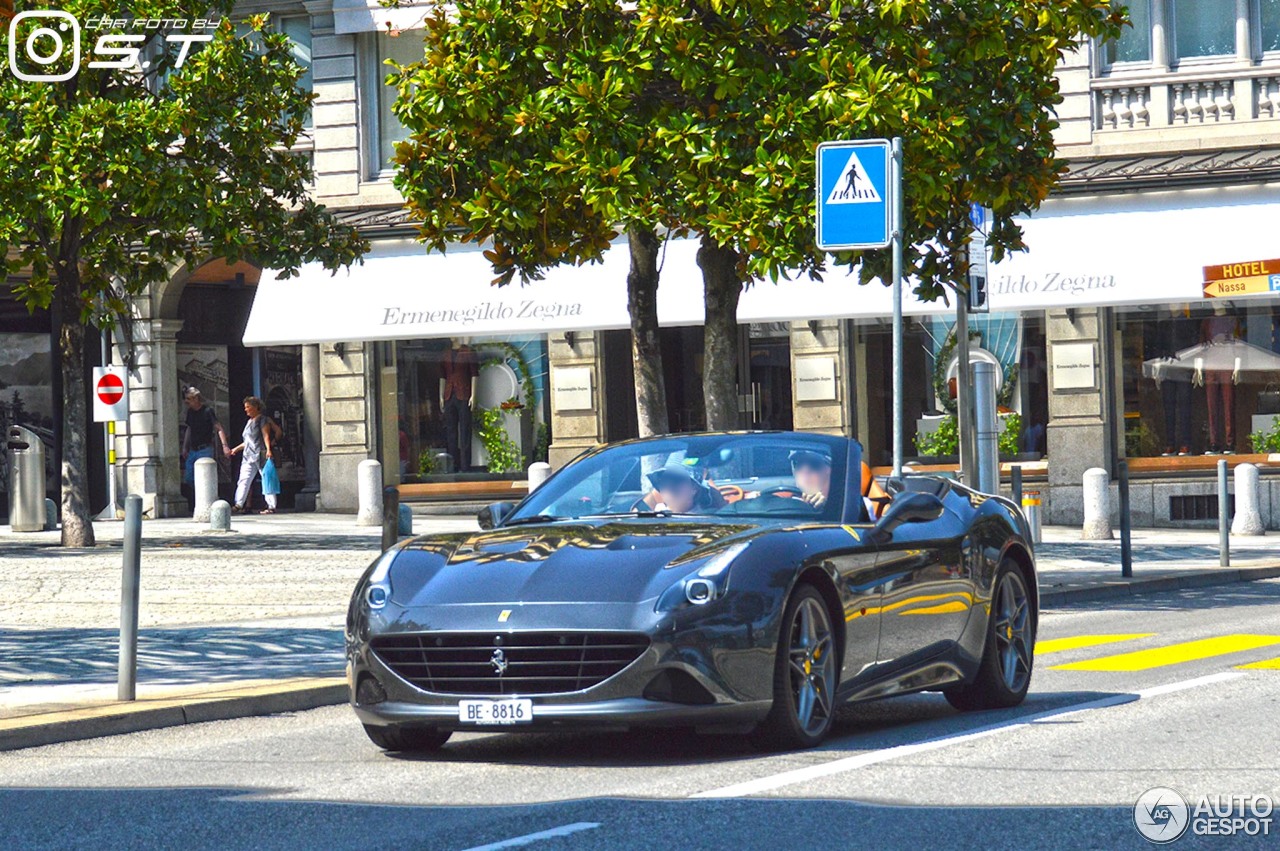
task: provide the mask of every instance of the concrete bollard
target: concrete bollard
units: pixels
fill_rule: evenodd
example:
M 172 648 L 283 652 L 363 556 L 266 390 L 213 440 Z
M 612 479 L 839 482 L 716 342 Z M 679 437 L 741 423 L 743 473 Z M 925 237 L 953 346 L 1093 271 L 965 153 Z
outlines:
M 212 458 L 200 458 L 194 462 L 194 508 L 193 519 L 197 522 L 208 522 L 210 518 L 210 510 L 212 505 L 217 498 L 217 483 L 218 475 L 217 462 Z
M 1083 498 L 1084 520 L 1082 534 L 1083 540 L 1109 540 L 1113 538 L 1110 511 L 1109 486 L 1109 473 L 1103 468 L 1092 468 L 1083 473 Z
M 380 526 L 383 521 L 383 488 L 382 465 L 377 460 L 367 459 L 358 464 L 358 509 L 356 524 L 362 526 Z
M 58 526 L 58 505 L 51 498 L 46 498 L 44 502 L 45 516 L 45 531 L 57 530 Z
M 535 462 L 528 467 L 528 492 L 532 492 L 538 488 L 551 475 L 551 466 L 545 462 Z
M 1260 536 L 1265 534 L 1265 526 L 1261 517 L 1259 506 L 1260 500 L 1260 483 L 1258 467 L 1249 463 L 1241 463 L 1234 469 L 1235 495 L 1235 510 L 1230 531 L 1232 535 L 1245 536 Z
M 410 506 L 401 502 L 398 507 L 398 534 L 401 536 L 413 536 L 413 514 Z
M 210 507 L 209 512 L 210 530 L 217 532 L 229 532 L 231 524 L 231 506 L 226 500 L 216 500 Z

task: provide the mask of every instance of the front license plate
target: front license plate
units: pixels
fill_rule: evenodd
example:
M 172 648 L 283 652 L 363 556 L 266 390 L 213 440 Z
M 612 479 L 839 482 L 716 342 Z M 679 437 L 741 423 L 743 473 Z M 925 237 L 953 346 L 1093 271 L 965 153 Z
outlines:
M 531 699 L 508 699 L 506 700 L 465 700 L 459 702 L 459 720 L 463 723 L 482 725 L 506 725 L 531 723 L 533 719 L 533 705 Z

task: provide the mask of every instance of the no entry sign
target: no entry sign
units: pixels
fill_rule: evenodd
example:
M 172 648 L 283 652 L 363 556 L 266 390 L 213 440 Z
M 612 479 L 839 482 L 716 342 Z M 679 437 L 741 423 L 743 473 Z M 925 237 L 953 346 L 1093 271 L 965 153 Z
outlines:
M 94 422 L 127 420 L 128 416 L 127 378 L 124 366 L 94 367 L 93 388 Z

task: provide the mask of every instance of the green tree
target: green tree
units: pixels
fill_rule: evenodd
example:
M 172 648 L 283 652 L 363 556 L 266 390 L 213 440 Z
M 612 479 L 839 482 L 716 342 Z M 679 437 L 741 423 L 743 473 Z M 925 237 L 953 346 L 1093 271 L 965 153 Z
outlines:
M 265 15 L 253 18 L 239 36 L 230 18 L 231 1 L 140 0 L 127 5 L 129 15 L 141 19 L 222 20 L 212 40 L 202 44 L 182 40 L 198 31 L 146 29 L 140 55 L 123 68 L 92 68 L 87 55 L 78 72 L 64 81 L 24 81 L 9 73 L 0 74 L 0 198 L 0 255 L 7 258 L 10 273 L 25 275 L 15 290 L 30 307 L 55 307 L 62 319 L 58 344 L 63 384 L 62 497 L 63 545 L 86 546 L 95 542 L 87 503 L 85 326 L 114 327 L 128 338 L 133 300 L 167 277 L 177 265 L 221 258 L 233 262 L 244 259 L 294 274 L 302 262 L 319 261 L 332 270 L 357 259 L 368 246 L 306 195 L 313 175 L 307 158 L 291 150 L 302 131 L 313 97 L 297 86 L 303 70 L 291 57 L 286 37 L 272 31 Z M 59 6 L 82 21 L 101 16 L 119 18 L 123 8 L 105 0 L 72 0 Z M 71 70 L 69 49 L 45 73 Z M 86 32 L 86 49 L 101 32 Z M 9 49 L 6 27 L 0 52 Z
M 613 0 L 535 2 L 477 1 L 458 5 L 455 13 L 440 9 L 425 20 L 425 61 L 395 68 L 386 80 L 400 90 L 394 112 L 413 135 L 397 147 L 397 182 L 430 250 L 446 251 L 451 242 L 493 242 L 489 255 L 501 286 L 517 277 L 536 282 L 553 265 L 594 263 L 621 232 L 626 234 L 631 260 L 627 281 L 640 434 L 665 433 L 668 426 L 656 303 L 660 241 L 656 230 L 670 224 L 661 207 L 663 180 L 653 118 L 666 102 L 652 91 L 655 69 L 636 42 L 632 22 Z
M 515 272 L 536 277 L 550 263 L 591 260 L 613 226 L 696 236 L 704 282 L 704 391 L 709 428 L 737 426 L 737 309 L 742 287 L 795 274 L 821 275 L 829 261 L 814 246 L 812 181 L 815 143 L 829 139 L 903 136 L 906 141 L 906 266 L 922 298 L 937 299 L 964 280 L 969 206 L 975 201 L 993 209 L 992 255 L 1024 248 L 1014 217 L 1035 209 L 1057 183 L 1065 165 L 1055 157 L 1053 108 L 1061 101 L 1054 73 L 1060 56 L 1084 36 L 1115 36 L 1124 15 L 1107 0 L 807 0 L 640 0 L 633 4 L 560 0 L 472 0 L 432 19 L 425 60 L 400 76 L 399 115 L 416 134 L 400 151 L 401 187 L 411 198 L 411 208 L 430 223 L 423 234 L 441 250 L 451 233 L 494 240 L 493 262 L 508 281 Z M 860 264 L 861 281 L 888 280 L 888 252 L 837 255 L 836 264 Z M 427 209 L 443 202 L 447 214 Z

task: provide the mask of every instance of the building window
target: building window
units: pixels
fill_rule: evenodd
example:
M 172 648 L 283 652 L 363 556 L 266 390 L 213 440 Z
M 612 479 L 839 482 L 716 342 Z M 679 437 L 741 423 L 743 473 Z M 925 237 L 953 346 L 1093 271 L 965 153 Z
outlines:
M 1120 37 L 1101 46 L 1100 54 L 1105 67 L 1135 63 L 1175 64 L 1184 60 L 1201 60 L 1219 57 L 1256 57 L 1263 53 L 1280 51 L 1280 0 L 1249 0 L 1245 4 L 1232 0 L 1130 0 L 1126 5 L 1132 26 L 1125 27 Z
M 372 81 L 377 95 L 376 136 L 376 163 L 375 174 L 392 169 L 396 143 L 407 138 L 409 133 L 392 111 L 392 107 L 398 95 L 396 86 L 386 84 L 387 77 L 394 72 L 393 68 L 385 63 L 389 60 L 401 65 L 422 61 L 424 45 L 420 32 L 408 31 L 395 38 L 380 34 L 374 34 L 376 63 L 372 76 Z
M 1259 0 L 1259 29 L 1261 44 L 1262 52 L 1280 51 L 1280 0 Z
M 1152 42 L 1151 9 L 1150 0 L 1136 0 L 1128 5 L 1128 11 L 1132 27 L 1125 27 L 1120 38 L 1107 43 L 1105 55 L 1108 64 L 1135 62 L 1150 62 L 1152 58 L 1151 47 Z
M 1178 59 L 1227 55 L 1234 55 L 1236 51 L 1236 0 L 1172 0 L 1174 35 L 1174 54 Z
M 285 34 L 291 42 L 291 56 L 303 69 L 303 74 L 298 83 L 299 88 L 309 94 L 313 91 L 313 77 L 310 18 L 306 16 L 284 17 L 279 22 L 279 31 Z M 308 130 L 313 128 L 312 116 L 309 109 L 305 121 L 305 126 Z

